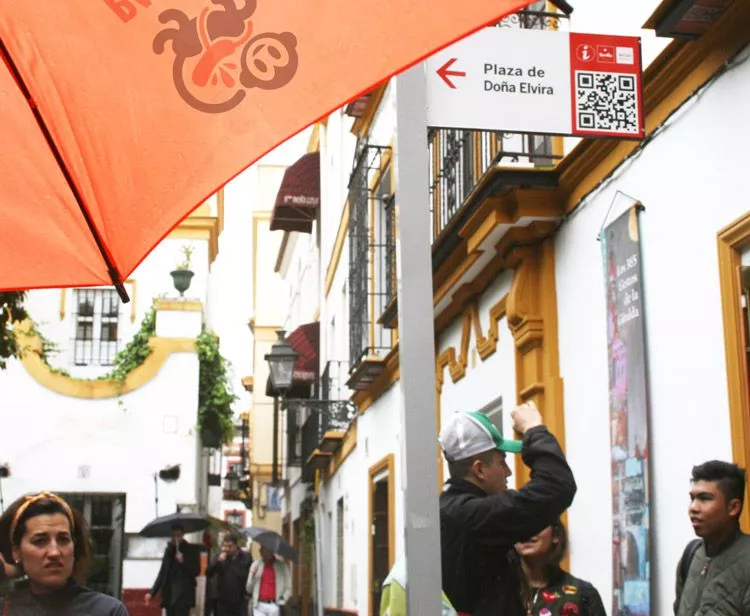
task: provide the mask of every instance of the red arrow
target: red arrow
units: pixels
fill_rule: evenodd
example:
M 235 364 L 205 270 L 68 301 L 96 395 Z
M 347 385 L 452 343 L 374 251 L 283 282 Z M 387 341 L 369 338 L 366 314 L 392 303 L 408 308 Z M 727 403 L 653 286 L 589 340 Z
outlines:
M 442 66 L 436 71 L 437 73 L 450 88 L 456 89 L 456 87 L 449 77 L 465 77 L 466 73 L 463 71 L 459 71 L 449 70 L 452 65 L 457 61 L 457 58 L 451 58 Z

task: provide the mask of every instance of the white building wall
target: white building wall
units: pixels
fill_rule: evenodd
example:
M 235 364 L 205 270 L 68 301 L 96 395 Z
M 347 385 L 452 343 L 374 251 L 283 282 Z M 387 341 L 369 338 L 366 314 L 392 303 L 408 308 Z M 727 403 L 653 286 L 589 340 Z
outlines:
M 402 506 L 402 458 L 399 415 L 401 405 L 399 389 L 396 385 L 390 389 L 365 413 L 359 416 L 357 430 L 357 445 L 331 480 L 321 485 L 319 497 L 324 531 L 323 542 L 324 606 L 336 605 L 336 566 L 337 560 L 335 536 L 336 507 L 338 499 L 343 496 L 345 505 L 344 558 L 347 565 L 344 571 L 344 608 L 358 610 L 360 614 L 367 614 L 369 598 L 370 536 L 369 486 L 370 482 L 369 469 L 389 455 L 394 457 L 394 502 L 395 557 L 403 550 L 404 513 Z M 328 512 L 332 512 L 332 524 L 329 530 Z
M 556 267 L 561 372 L 564 380 L 567 452 L 580 489 L 570 514 L 572 568 L 576 575 L 591 580 L 602 592 L 606 606 L 611 602 L 611 498 L 609 457 L 608 380 L 604 275 L 598 233 L 604 223 L 620 215 L 629 201 L 621 197 L 607 214 L 618 190 L 640 200 L 646 208 L 640 217 L 651 424 L 650 446 L 652 509 L 652 567 L 655 613 L 666 614 L 671 611 L 675 567 L 684 546 L 692 535 L 687 514 L 690 467 L 711 458 L 731 460 L 731 450 L 716 232 L 746 212 L 750 201 L 744 146 L 750 138 L 750 124 L 743 121 L 750 96 L 750 62 L 723 75 L 712 87 L 678 113 L 665 131 L 620 171 L 563 226 L 556 240 Z
M 442 390 L 440 398 L 441 424 L 449 418 L 453 413 L 480 410 L 502 397 L 503 417 L 503 433 L 506 438 L 514 438 L 510 414 L 516 405 L 515 356 L 515 343 L 507 325 L 507 321 L 504 317 L 498 324 L 498 340 L 495 353 L 483 360 L 479 356 L 476 350 L 476 338 L 472 328 L 469 346 L 466 375 L 454 384 L 451 378 L 448 367 L 444 369 Z M 509 293 L 512 277 L 511 272 L 502 272 L 490 285 L 480 297 L 478 303 L 478 311 L 482 333 L 486 336 L 489 330 L 490 322 L 489 311 L 494 304 Z M 458 316 L 441 335 L 438 350 L 438 355 L 446 349 L 452 347 L 456 349 L 457 357 L 460 353 L 462 338 L 463 318 Z M 508 456 L 508 464 L 513 471 L 517 461 L 514 456 Z M 448 479 L 447 464 L 444 464 L 444 478 Z
M 198 360 L 196 353 L 173 353 L 160 370 L 160 378 L 154 379 L 135 391 L 122 397 L 123 407 L 115 400 L 85 400 L 56 395 L 38 385 L 19 362 L 10 362 L 3 383 L 3 429 L 0 433 L 0 451 L 13 470 L 11 477 L 2 482 L 6 505 L 23 494 L 47 489 L 56 492 L 101 493 L 125 493 L 125 534 L 137 533 L 156 516 L 153 474 L 167 466 L 181 464 L 181 478 L 173 483 L 159 482 L 159 515 L 175 512 L 177 504 L 196 503 L 196 426 Z M 131 569 L 126 565 L 123 576 L 123 588 L 140 587 L 130 576 Z M 158 561 L 139 565 L 151 571 L 153 581 L 158 568 Z M 184 386 L 174 387 L 174 382 L 182 382 Z

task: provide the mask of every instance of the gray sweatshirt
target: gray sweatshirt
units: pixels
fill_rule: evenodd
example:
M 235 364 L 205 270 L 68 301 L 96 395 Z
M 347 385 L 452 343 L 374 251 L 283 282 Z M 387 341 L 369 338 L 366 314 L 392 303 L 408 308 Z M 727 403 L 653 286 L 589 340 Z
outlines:
M 0 616 L 129 616 L 125 607 L 120 601 L 102 593 L 96 592 L 70 581 L 67 585 L 58 591 L 49 595 L 36 596 L 31 593 L 27 585 L 21 584 L 11 592 L 9 596 L 0 600 Z

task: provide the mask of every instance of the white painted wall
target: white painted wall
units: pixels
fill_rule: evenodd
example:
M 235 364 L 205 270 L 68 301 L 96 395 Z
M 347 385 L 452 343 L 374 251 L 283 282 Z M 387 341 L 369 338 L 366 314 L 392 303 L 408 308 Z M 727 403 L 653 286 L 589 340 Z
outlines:
M 508 438 L 514 438 L 510 413 L 516 405 L 515 362 L 515 345 L 512 335 L 507 326 L 507 321 L 504 317 L 498 324 L 498 340 L 496 352 L 482 361 L 476 351 L 476 339 L 472 330 L 469 347 L 467 369 L 464 377 L 454 384 L 447 366 L 444 370 L 443 386 L 440 399 L 441 407 L 441 424 L 455 412 L 460 412 L 479 410 L 502 396 L 503 410 L 503 434 Z M 511 273 L 503 272 L 497 277 L 480 297 L 478 303 L 478 309 L 482 332 L 486 336 L 489 330 L 490 319 L 489 312 L 492 306 L 509 292 L 512 279 Z M 456 348 L 456 357 L 460 356 L 463 320 L 460 316 L 452 322 L 440 337 L 438 354 L 450 347 Z M 513 456 L 508 456 L 508 464 L 513 471 L 518 463 L 522 463 Z M 444 478 L 448 480 L 447 464 L 444 463 Z
M 675 566 L 682 549 L 692 534 L 686 514 L 690 467 L 711 458 L 731 459 L 731 452 L 716 233 L 747 211 L 750 201 L 744 145 L 750 138 L 750 124 L 742 121 L 750 98 L 750 62 L 721 77 L 702 97 L 677 114 L 675 122 L 564 224 L 557 238 L 556 254 L 561 372 L 564 380 L 567 450 L 580 489 L 570 514 L 573 573 L 590 580 L 601 590 L 607 606 L 611 595 L 611 522 L 606 324 L 604 274 L 597 234 L 605 221 L 617 217 L 627 205 L 627 199 L 617 199 L 608 218 L 607 211 L 619 190 L 640 200 L 647 208 L 641 217 L 642 259 L 651 411 L 652 527 L 654 592 L 655 613 L 667 614 L 671 609 Z
M 115 400 L 81 400 L 53 394 L 36 383 L 19 363 L 12 361 L 2 379 L 3 400 L 2 405 L 3 429 L 0 433 L 0 451 L 12 470 L 12 476 L 2 482 L 6 505 L 25 493 L 47 489 L 58 492 L 122 493 L 126 495 L 125 533 L 136 533 L 156 515 L 153 474 L 168 465 L 181 464 L 181 478 L 175 483 L 159 482 L 159 515 L 175 512 L 177 503 L 194 503 L 196 498 L 196 426 L 198 360 L 194 352 L 171 354 L 157 377 L 141 388 L 122 397 L 123 408 Z M 140 583 L 130 577 L 131 567 L 125 566 L 122 587 L 138 587 Z M 143 562 L 140 566 L 152 570 L 155 565 Z
M 332 480 L 321 485 L 320 493 L 321 509 L 324 521 L 324 529 L 328 528 L 328 512 L 333 512 L 332 523 L 333 536 L 324 534 L 323 571 L 328 573 L 324 577 L 324 606 L 336 605 L 336 554 L 335 531 L 336 507 L 338 499 L 343 496 L 345 500 L 344 559 L 347 565 L 344 571 L 344 608 L 358 610 L 360 614 L 367 614 L 369 596 L 370 530 L 369 507 L 369 469 L 390 454 L 394 454 L 394 475 L 395 517 L 394 524 L 396 557 L 403 549 L 404 512 L 402 506 L 402 478 L 400 424 L 399 416 L 401 403 L 398 387 L 392 387 L 358 419 L 358 439 L 356 448 L 350 453 Z

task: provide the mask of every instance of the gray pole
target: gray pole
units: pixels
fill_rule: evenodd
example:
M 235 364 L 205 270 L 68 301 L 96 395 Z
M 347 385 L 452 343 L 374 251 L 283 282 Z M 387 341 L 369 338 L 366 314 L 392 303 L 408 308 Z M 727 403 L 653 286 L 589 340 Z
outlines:
M 396 169 L 396 191 L 399 342 L 401 407 L 402 472 L 408 615 L 441 614 L 441 560 L 439 526 L 435 361 L 429 189 L 429 162 L 426 120 L 425 66 L 421 63 L 396 77 L 397 114 Z
M 155 496 L 155 513 L 157 518 L 159 517 L 158 502 L 159 501 L 158 494 L 158 473 L 154 473 L 153 476 L 154 480 Z

